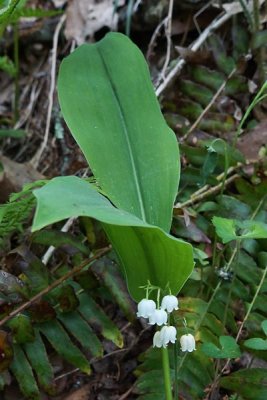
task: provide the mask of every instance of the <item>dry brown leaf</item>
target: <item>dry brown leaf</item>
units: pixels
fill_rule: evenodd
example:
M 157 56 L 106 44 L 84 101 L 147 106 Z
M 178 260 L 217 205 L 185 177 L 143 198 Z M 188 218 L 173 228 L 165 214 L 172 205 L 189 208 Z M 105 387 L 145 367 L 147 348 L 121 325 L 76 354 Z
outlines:
M 259 158 L 259 152 L 262 146 L 266 145 L 267 141 L 267 121 L 265 120 L 257 125 L 254 129 L 248 131 L 241 136 L 238 141 L 237 147 L 244 155 L 246 159 L 254 160 Z
M 20 191 L 25 184 L 39 180 L 44 179 L 44 176 L 37 171 L 28 163 L 23 163 L 25 164 L 15 162 L 4 156 L 0 154 L 0 162 L 3 166 L 3 170 L 0 174 L 0 202 L 4 202 L 8 200 L 10 193 Z
M 100 1 L 94 0 L 69 0 L 67 11 L 67 18 L 66 22 L 65 35 L 67 39 L 74 39 L 78 45 L 84 43 L 87 37 L 92 38 L 95 32 L 106 26 L 111 30 L 117 30 L 118 14 L 115 12 L 113 0 L 104 0 Z M 120 1 L 118 5 L 122 5 Z
M 65 394 L 63 398 L 62 396 L 62 400 L 88 400 L 89 398 L 90 390 L 91 392 L 90 385 L 88 384 L 70 394 L 67 397 Z

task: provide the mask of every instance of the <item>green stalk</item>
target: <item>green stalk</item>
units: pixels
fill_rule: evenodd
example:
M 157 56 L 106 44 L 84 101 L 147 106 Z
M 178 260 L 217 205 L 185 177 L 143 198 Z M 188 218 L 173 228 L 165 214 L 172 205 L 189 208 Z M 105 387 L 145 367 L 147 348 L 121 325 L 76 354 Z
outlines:
M 163 368 L 164 380 L 165 392 L 166 400 L 173 400 L 172 393 L 172 389 L 170 373 L 170 369 L 169 358 L 168 349 L 166 348 L 162 348 L 162 362 Z
M 234 264 L 233 273 L 234 271 L 233 275 L 229 290 L 227 300 L 225 307 L 223 321 L 222 325 L 223 331 L 226 329 L 227 316 L 230 305 L 231 304 L 232 294 L 234 287 L 234 283 L 236 278 L 238 265 L 239 253 L 240 255 L 241 241 L 239 240 L 237 240 L 236 247 L 236 263 Z M 231 258 L 230 262 L 230 266 L 235 258 Z
M 178 400 L 178 361 L 177 363 L 178 357 L 178 348 L 177 341 L 176 341 L 173 347 L 174 351 L 174 399 L 177 400 Z
M 253 100 L 250 104 L 245 113 L 237 129 L 233 142 L 233 147 L 236 147 L 237 141 L 242 131 L 242 128 L 250 113 L 256 105 L 266 97 L 267 97 L 267 94 L 264 94 L 264 92 L 267 88 L 267 80 L 262 86 L 258 93 L 256 95 Z

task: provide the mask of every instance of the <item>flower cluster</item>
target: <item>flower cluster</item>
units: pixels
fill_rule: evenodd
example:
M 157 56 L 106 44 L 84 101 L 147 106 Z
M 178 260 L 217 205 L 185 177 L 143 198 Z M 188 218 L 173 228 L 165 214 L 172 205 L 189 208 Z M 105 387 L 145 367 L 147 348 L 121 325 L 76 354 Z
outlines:
M 171 295 L 167 295 L 162 298 L 161 306 L 157 308 L 156 303 L 152 300 L 146 299 L 142 299 L 138 304 L 138 308 L 137 317 L 148 318 L 148 324 L 153 325 L 163 326 L 160 330 L 155 333 L 153 339 L 153 347 L 166 348 L 169 343 L 175 343 L 177 336 L 177 331 L 174 326 L 168 325 L 169 315 L 173 310 L 178 310 L 178 300 L 175 296 Z M 190 334 L 186 334 L 181 336 L 180 340 L 181 350 L 191 352 L 195 349 L 195 341 L 194 337 Z

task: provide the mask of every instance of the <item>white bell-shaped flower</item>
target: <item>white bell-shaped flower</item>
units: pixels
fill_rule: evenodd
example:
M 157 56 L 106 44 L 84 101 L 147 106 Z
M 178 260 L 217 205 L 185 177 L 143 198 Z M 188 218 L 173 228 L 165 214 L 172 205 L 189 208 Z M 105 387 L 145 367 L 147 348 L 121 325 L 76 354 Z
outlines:
M 195 350 L 196 350 L 195 343 L 195 339 L 193 335 L 191 334 L 184 334 L 186 335 L 182 335 L 180 339 L 181 349 L 184 352 L 189 351 L 187 352 L 191 352 Z
M 153 339 L 153 347 L 161 348 L 163 345 L 163 344 L 161 336 L 161 331 L 158 331 L 154 334 Z
M 164 326 L 160 331 L 160 339 L 163 345 L 163 347 L 166 347 L 168 343 L 175 343 L 176 339 L 176 336 L 177 332 L 175 327 L 173 326 Z
M 149 324 L 152 325 L 156 324 L 160 326 L 166 324 L 167 322 L 168 315 L 167 315 L 166 311 L 165 311 L 161 309 L 156 309 L 149 317 Z
M 174 310 L 178 310 L 178 299 L 173 295 L 167 295 L 162 298 L 161 308 L 163 309 L 170 313 L 171 312 Z
M 156 309 L 156 303 L 152 300 L 146 299 L 142 299 L 138 304 L 137 309 L 138 307 L 137 317 L 149 318 L 154 312 Z

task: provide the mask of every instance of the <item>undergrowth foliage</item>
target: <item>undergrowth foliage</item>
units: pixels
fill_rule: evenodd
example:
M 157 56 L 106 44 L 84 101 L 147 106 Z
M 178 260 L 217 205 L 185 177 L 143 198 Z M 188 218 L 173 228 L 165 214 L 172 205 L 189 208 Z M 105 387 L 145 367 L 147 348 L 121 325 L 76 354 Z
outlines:
M 0 331 L 0 387 L 3 391 L 8 380 L 7 370 L 15 377 L 25 398 L 38 400 L 42 389 L 51 396 L 56 394 L 53 367 L 49 352 L 50 347 L 67 362 L 87 374 L 91 373 L 91 362 L 104 354 L 103 339 L 109 340 L 119 347 L 123 346 L 122 333 L 104 309 L 103 295 L 121 309 L 131 322 L 135 319 L 131 303 L 113 253 L 91 263 L 90 258 L 106 241 L 104 230 L 118 255 L 118 261 L 128 279 L 128 287 L 133 298 L 139 301 L 143 296 L 142 287 L 151 278 L 164 288 L 173 285 L 176 294 L 179 289 L 179 311 L 173 306 L 170 325 L 180 338 L 189 334 L 196 339 L 196 350 L 190 354 L 181 352 L 172 334 L 167 350 L 170 361 L 170 377 L 173 387 L 177 386 L 182 397 L 194 400 L 211 397 L 218 389 L 222 395 L 249 400 L 260 400 L 267 398 L 266 369 L 258 368 L 259 360 L 266 362 L 267 278 L 267 182 L 265 161 L 255 164 L 255 175 L 250 178 L 242 168 L 245 163 L 244 155 L 221 139 L 215 138 L 203 141 L 196 147 L 186 144 L 181 145 L 182 156 L 186 163 L 182 176 L 170 234 L 169 229 L 173 200 L 178 180 L 177 175 L 171 177 L 173 192 L 169 197 L 164 216 L 159 218 L 155 209 L 148 209 L 152 190 L 156 193 L 166 181 L 160 173 L 150 193 L 139 179 L 144 174 L 147 185 L 151 184 L 151 177 L 140 171 L 123 176 L 122 161 L 115 157 L 113 176 L 117 175 L 117 184 L 113 185 L 110 177 L 101 180 L 101 165 L 103 156 L 88 148 L 83 135 L 84 125 L 68 114 L 76 104 L 68 103 L 68 95 L 73 93 L 70 80 L 65 77 L 61 82 L 62 88 L 61 99 L 69 124 L 88 159 L 94 157 L 96 179 L 99 184 L 97 188 L 87 181 L 72 177 L 56 178 L 49 182 L 42 181 L 26 187 L 22 192 L 12 195 L 9 202 L 0 208 L 0 246 L 4 249 L 12 240 L 18 246 L 12 251 L 18 258 L 17 268 L 20 274 L 0 270 L 0 318 L 5 318 L 17 307 L 29 301 L 28 307 L 8 320 Z M 185 117 L 191 122 L 199 116 L 227 75 L 235 68 L 239 55 L 248 49 L 237 49 L 230 60 L 224 52 L 216 53 L 219 38 L 213 37 L 211 45 L 214 55 L 213 71 L 200 66 L 187 69 L 189 79 L 179 83 L 180 91 L 189 99 L 179 106 L 179 113 L 172 115 L 166 111 L 166 117 L 175 126 Z M 135 371 L 136 379 L 134 394 L 141 400 L 161 400 L 165 399 L 161 349 L 150 348 L 138 358 L 140 363 Z M 217 108 L 199 125 L 210 133 L 215 131 L 227 132 L 237 125 L 238 117 L 230 118 L 226 112 L 219 115 Z M 111 70 L 104 65 L 105 78 L 116 95 L 120 113 L 127 121 L 135 122 L 119 96 L 119 89 L 115 85 Z M 227 84 L 226 91 L 236 102 L 240 88 L 245 92 L 248 83 L 238 75 Z M 58 266 L 52 269 L 42 263 L 40 256 L 50 245 L 56 248 L 54 256 Z M 71 233 L 60 232 L 60 221 L 72 216 L 81 217 Z M 127 183 L 135 180 L 135 200 L 130 204 L 128 196 L 132 187 L 122 192 L 123 184 L 120 178 L 124 178 Z M 33 225 L 35 232 L 30 236 L 27 226 L 37 202 L 38 206 Z M 107 123 L 101 119 L 85 129 L 93 135 L 101 123 Z M 192 250 L 190 245 L 177 238 L 188 240 L 194 245 L 195 268 L 192 273 Z M 79 273 L 64 279 L 72 269 L 80 265 L 84 266 Z M 166 347 L 167 339 L 163 336 L 155 347 Z M 112 108 L 109 121 L 117 125 Z M 178 151 L 173 158 L 178 172 Z M 108 46 L 95 52 L 108 51 L 105 55 L 109 61 Z M 149 317 L 152 324 L 151 316 L 140 311 L 138 317 Z M 131 156 L 133 161 L 138 153 L 134 147 Z M 133 145 L 130 131 L 127 146 Z M 107 144 L 105 148 L 109 155 L 112 148 Z M 208 88 L 206 78 L 208 73 L 211 77 Z M 239 174 L 228 182 L 236 170 Z M 44 295 L 30 302 L 43 291 Z M 180 133 L 187 133 L 184 125 Z M 125 123 L 121 132 L 125 135 Z M 160 144 L 160 152 L 166 149 Z
M 32 246 L 44 248 L 48 245 L 55 246 L 59 254 L 68 253 L 69 263 L 64 262 L 53 274 L 25 244 L 17 249 L 17 255 L 21 260 L 23 267 L 19 278 L 2 270 L 0 271 L 1 307 L 1 319 L 8 315 L 13 309 L 47 288 L 52 286 L 46 295 L 31 303 L 24 312 L 18 314 L 7 322 L 4 330 L 0 330 L 1 344 L 1 353 L 0 368 L 2 373 L 0 377 L 1 389 L 5 387 L 7 376 L 4 371 L 9 370 L 17 380 L 25 398 L 40 399 L 40 388 L 51 395 L 56 395 L 54 381 L 54 370 L 47 352 L 47 340 L 57 354 L 70 364 L 87 374 L 91 374 L 90 359 L 95 360 L 103 355 L 103 338 L 111 341 L 119 348 L 123 346 L 123 339 L 119 330 L 102 308 L 98 292 L 104 291 L 107 299 L 115 304 L 119 293 L 119 299 L 117 303 L 129 319 L 133 321 L 133 312 L 131 302 L 122 283 L 122 278 L 110 258 L 103 258 L 96 263 L 91 272 L 90 258 L 91 249 L 80 241 L 86 239 L 81 236 L 77 237 L 71 234 L 60 235 L 57 231 L 45 231 L 32 237 Z M 67 273 L 72 271 L 70 265 L 74 265 L 84 264 L 83 271 L 72 278 L 62 280 Z M 61 279 L 61 284 L 52 289 L 53 282 Z M 7 338 L 12 336 L 12 342 Z
M 0 250 L 3 250 L 5 245 L 7 245 L 8 240 L 11 235 L 16 232 L 18 234 L 24 232 L 23 225 L 24 223 L 29 222 L 29 217 L 31 216 L 36 205 L 36 201 L 32 191 L 35 188 L 43 186 L 45 183 L 45 181 L 38 181 L 32 184 L 26 185 L 22 191 L 18 193 L 11 194 L 9 202 L 5 204 L 0 206 Z

